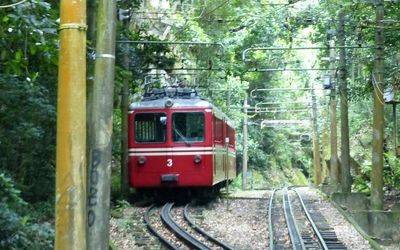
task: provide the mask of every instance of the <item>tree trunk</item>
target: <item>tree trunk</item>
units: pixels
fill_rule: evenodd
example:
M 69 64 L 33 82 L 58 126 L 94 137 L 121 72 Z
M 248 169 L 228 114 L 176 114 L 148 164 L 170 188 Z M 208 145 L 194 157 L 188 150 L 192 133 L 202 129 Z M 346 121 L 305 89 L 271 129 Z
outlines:
M 318 124 L 317 117 L 318 119 L 317 109 L 316 98 L 314 90 L 314 85 L 312 85 L 312 89 L 311 92 L 312 96 L 313 124 L 313 148 L 314 168 L 314 181 L 316 185 L 320 185 L 322 181 L 321 168 L 321 164 L 320 147 L 318 129 Z
M 93 90 L 93 101 L 91 109 L 91 119 L 90 123 L 91 137 L 90 143 L 89 180 L 88 215 L 88 249 L 108 249 L 109 234 L 110 206 L 110 195 L 112 148 L 113 103 L 115 60 L 116 7 L 116 0 L 100 0 L 99 3 L 97 17 L 97 31 L 96 48 L 95 71 Z
M 322 114 L 324 123 L 323 122 L 322 135 L 322 149 L 321 153 L 322 161 L 321 159 L 322 169 L 322 181 L 324 182 L 328 174 L 328 167 L 326 161 L 328 158 L 328 131 L 327 116 L 327 112 L 325 109 Z
M 377 28 L 376 33 L 376 51 L 375 68 L 373 74 L 373 81 L 374 87 L 373 98 L 374 102 L 373 125 L 372 157 L 371 186 L 371 205 L 374 210 L 383 210 L 383 148 L 384 126 L 384 113 L 383 84 L 384 79 L 383 78 L 383 35 L 382 22 L 384 15 L 384 5 L 383 0 L 376 0 L 376 24 Z
M 336 112 L 336 108 L 337 104 L 336 97 L 336 90 L 334 85 L 331 90 L 330 97 L 329 111 L 330 115 L 330 146 L 331 150 L 330 167 L 330 185 L 332 186 L 333 190 L 337 190 L 339 186 L 339 165 L 338 161 L 337 140 L 337 133 Z M 331 50 L 330 51 L 330 55 L 331 67 L 333 67 L 336 56 L 334 48 L 333 50 L 332 48 L 336 45 L 332 39 L 330 43 Z M 335 77 L 335 71 L 331 71 L 331 82 Z
M 341 184 L 342 192 L 349 193 L 351 192 L 351 185 L 350 162 L 349 133 L 348 108 L 348 98 L 347 81 L 346 58 L 345 46 L 344 13 L 342 8 L 339 13 L 339 30 L 338 34 L 339 44 L 342 48 L 340 50 L 339 73 L 340 86 L 339 84 L 340 99 L 341 137 Z
M 121 157 L 120 164 L 121 170 L 121 192 L 122 196 L 126 196 L 128 193 L 128 171 L 127 167 L 128 163 L 128 119 L 129 97 L 129 79 L 123 79 L 123 85 L 121 91 L 121 108 L 120 106 L 121 112 Z M 125 52 L 123 59 L 124 68 L 129 70 L 129 55 Z

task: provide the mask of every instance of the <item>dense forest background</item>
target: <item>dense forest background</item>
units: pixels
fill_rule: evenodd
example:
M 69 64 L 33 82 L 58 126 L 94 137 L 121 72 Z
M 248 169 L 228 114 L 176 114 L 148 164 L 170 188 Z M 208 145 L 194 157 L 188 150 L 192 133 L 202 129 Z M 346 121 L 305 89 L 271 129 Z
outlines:
M 271 5 L 266 1 L 214 0 L 200 1 L 122 1 L 117 2 L 120 9 L 130 9 L 130 18 L 118 24 L 117 40 L 165 40 L 215 42 L 224 44 L 223 48 L 215 46 L 145 45 L 128 46 L 118 42 L 115 93 L 112 201 L 119 200 L 119 167 L 121 127 L 120 95 L 123 79 L 130 79 L 130 92 L 132 100 L 140 94 L 148 68 L 206 68 L 210 70 L 198 71 L 195 79 L 188 74 L 187 80 L 205 88 L 203 95 L 210 99 L 233 119 L 237 126 L 237 141 L 241 142 L 244 97 L 254 88 L 294 88 L 309 87 L 322 88 L 323 73 L 303 71 L 295 72 L 261 72 L 255 69 L 327 67 L 327 62 L 322 59 L 328 56 L 328 51 L 272 53 L 261 51 L 249 53 L 247 62 L 242 60 L 242 50 L 256 46 L 326 46 L 331 35 L 336 40 L 337 20 L 339 6 L 343 5 L 346 15 L 346 24 L 345 28 L 347 45 L 373 45 L 375 36 L 374 5 L 353 1 L 289 1 L 291 4 Z M 56 113 L 59 7 L 58 1 L 29 0 L 15 7 L 0 9 L 0 233 L 0 248 L 52 248 L 53 241 Z M 311 126 L 275 127 L 261 127 L 260 122 L 266 119 L 295 120 L 311 120 L 310 111 L 301 113 L 250 114 L 249 139 L 249 159 L 251 188 L 265 188 L 288 184 L 305 184 L 312 176 L 312 143 L 305 135 L 311 135 Z M 369 192 L 369 176 L 371 169 L 372 111 L 372 84 L 371 75 L 374 57 L 374 49 L 348 50 L 348 64 L 350 89 L 349 112 L 350 116 L 351 154 L 357 166 L 352 171 L 354 191 Z M 386 3 L 385 8 L 387 22 L 384 30 L 385 44 L 385 85 L 398 89 L 400 56 L 399 51 L 400 36 L 398 23 L 400 19 L 400 4 Z M 386 107 L 385 187 L 387 191 L 400 188 L 400 164 L 393 151 L 391 106 Z M 249 100 L 249 105 L 254 106 L 260 102 L 283 102 L 283 107 L 298 108 L 303 106 L 292 103 L 309 101 L 311 97 L 302 92 L 284 93 L 259 92 Z M 323 160 L 329 159 L 328 134 L 329 121 L 327 117 L 328 93 L 321 90 L 316 93 L 318 101 L 318 119 Z M 88 36 L 88 66 L 93 65 L 94 31 L 91 25 L 95 15 L 95 1 L 89 1 L 88 10 L 89 29 Z M 238 143 L 238 164 L 241 164 L 242 143 Z M 237 188 L 241 182 L 240 175 L 232 185 Z M 128 57 L 130 62 L 128 67 L 124 64 L 123 57 Z M 324 175 L 327 176 L 327 167 L 324 160 Z M 92 78 L 89 67 L 88 82 Z

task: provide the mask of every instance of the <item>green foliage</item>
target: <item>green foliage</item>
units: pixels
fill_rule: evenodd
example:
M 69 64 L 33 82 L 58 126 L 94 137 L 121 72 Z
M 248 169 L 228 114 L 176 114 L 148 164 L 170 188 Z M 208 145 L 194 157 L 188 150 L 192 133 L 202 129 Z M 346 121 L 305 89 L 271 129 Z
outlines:
M 392 189 L 399 190 L 400 188 L 400 159 L 395 156 L 392 152 L 388 152 L 384 155 L 385 157 L 385 164 L 386 162 L 384 169 L 384 182 L 387 186 L 388 189 Z
M 0 198 L 1 196 L 0 205 L 0 249 L 52 249 L 54 232 L 49 223 L 37 224 L 31 222 L 29 216 L 22 214 L 25 214 L 27 203 L 21 199 L 19 190 L 15 188 L 13 181 L 2 173 L 0 173 Z
M 12 8 L 0 9 L 0 152 L 0 217 L 0 249 L 52 249 L 54 233 L 51 225 L 47 221 L 54 216 L 53 204 L 55 167 L 55 152 L 56 100 L 58 45 L 57 21 L 58 17 L 58 3 L 40 0 L 31 0 Z
M 0 130 L 0 149 L 2 153 L 0 157 L 0 170 L 5 171 L 13 177 L 21 190 L 24 198 L 31 201 L 41 201 L 46 200 L 53 196 L 54 179 L 55 131 L 55 117 L 57 66 L 58 51 L 57 34 L 57 5 L 53 6 L 47 1 L 28 1 L 13 8 L 0 9 Z

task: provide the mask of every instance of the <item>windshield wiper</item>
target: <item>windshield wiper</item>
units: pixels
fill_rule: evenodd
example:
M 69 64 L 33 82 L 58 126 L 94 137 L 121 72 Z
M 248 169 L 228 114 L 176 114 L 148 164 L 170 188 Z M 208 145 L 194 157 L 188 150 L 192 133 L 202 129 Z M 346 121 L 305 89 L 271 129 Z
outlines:
M 191 146 L 191 144 L 184 135 L 181 134 L 180 131 L 178 131 L 175 127 L 175 122 L 173 125 L 174 132 L 179 135 L 180 138 L 184 141 L 187 146 Z

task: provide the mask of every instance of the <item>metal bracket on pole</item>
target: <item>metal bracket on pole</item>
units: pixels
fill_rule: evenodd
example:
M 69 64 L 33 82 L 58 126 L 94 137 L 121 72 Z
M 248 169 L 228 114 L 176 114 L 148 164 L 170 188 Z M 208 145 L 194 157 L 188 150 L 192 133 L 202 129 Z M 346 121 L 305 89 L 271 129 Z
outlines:
M 95 54 L 95 59 L 100 58 L 107 58 L 115 60 L 115 55 L 111 54 Z
M 254 68 L 246 71 L 249 72 L 275 72 L 292 71 L 329 71 L 333 69 L 325 68 L 265 68 L 267 69 L 263 68 L 259 69 L 260 68 Z
M 174 71 L 188 70 L 191 71 L 225 71 L 225 69 L 221 68 L 141 68 L 141 70 L 157 70 Z
M 255 110 L 257 110 L 263 108 L 265 107 L 259 107 L 262 106 L 273 105 L 290 104 L 300 104 L 309 105 L 313 102 L 309 101 L 297 101 L 293 102 L 260 102 L 255 104 Z
M 164 41 L 144 40 L 118 40 L 117 43 L 136 44 L 160 44 L 179 45 L 205 45 L 218 46 L 222 48 L 224 48 L 224 46 L 222 43 L 210 42 L 206 42 L 186 41 Z
M 261 51 L 259 50 L 266 51 L 282 51 L 301 50 L 321 50 L 326 49 L 328 50 L 333 48 L 334 49 L 346 48 L 347 49 L 364 49 L 375 48 L 375 46 L 362 46 L 356 45 L 358 46 L 341 46 L 331 47 L 327 46 L 311 47 L 252 47 L 245 49 L 242 53 L 242 60 L 246 62 L 250 60 L 246 59 L 246 54 L 251 51 Z
M 268 88 L 264 89 L 254 89 L 250 92 L 250 96 L 251 98 L 255 98 L 258 96 L 254 95 L 255 92 L 259 92 L 266 91 L 266 92 L 271 91 L 280 91 L 284 92 L 291 91 L 310 91 L 314 89 L 312 88 Z M 322 89 L 316 89 L 316 88 L 313 90 L 324 90 Z
M 82 31 L 86 31 L 88 27 L 87 26 L 86 24 L 82 23 L 65 23 L 61 24 L 58 30 L 61 31 L 67 29 L 76 29 Z

